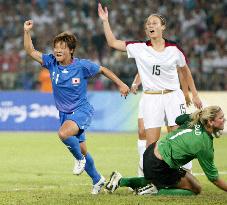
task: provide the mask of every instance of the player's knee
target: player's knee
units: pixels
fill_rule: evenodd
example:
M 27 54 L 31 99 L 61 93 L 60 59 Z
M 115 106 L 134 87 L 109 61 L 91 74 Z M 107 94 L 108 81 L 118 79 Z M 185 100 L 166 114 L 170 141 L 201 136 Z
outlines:
M 185 183 L 184 183 L 186 187 L 181 187 L 184 188 L 189 189 L 195 193 L 196 194 L 200 194 L 202 190 L 202 188 L 198 181 L 196 179 L 191 173 L 187 172 L 185 177 L 184 180 L 185 178 Z
M 194 186 L 194 190 L 193 190 L 195 194 L 200 194 L 202 190 L 202 187 L 198 184 L 195 188 Z
M 68 138 L 67 134 L 63 129 L 59 129 L 58 134 L 58 135 L 61 140 L 64 140 Z
M 85 157 L 87 153 L 87 149 L 83 147 L 79 147 L 81 148 L 81 152 Z
M 202 189 L 202 188 L 197 182 L 195 185 L 194 183 L 192 187 L 191 185 L 191 189 L 190 187 L 191 191 L 193 191 L 196 195 L 201 193 Z

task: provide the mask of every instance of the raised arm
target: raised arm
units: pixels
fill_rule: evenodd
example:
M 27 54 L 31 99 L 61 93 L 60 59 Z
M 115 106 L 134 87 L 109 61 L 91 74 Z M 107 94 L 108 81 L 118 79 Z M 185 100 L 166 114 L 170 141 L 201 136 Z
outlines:
M 102 21 L 105 35 L 108 45 L 111 47 L 121 51 L 126 51 L 126 46 L 125 41 L 120 40 L 116 39 L 111 29 L 108 18 L 108 10 L 106 6 L 103 10 L 103 8 L 102 6 L 99 2 L 98 7 L 98 14 L 100 18 Z
M 184 78 L 187 82 L 188 86 L 189 87 L 192 94 L 192 98 L 193 104 L 194 104 L 196 108 L 201 109 L 202 107 L 202 103 L 198 95 L 198 93 L 194 83 L 194 80 L 193 80 L 191 72 L 187 64 L 185 66 L 180 69 L 182 69 L 182 73 L 184 77 Z
M 140 86 L 141 82 L 140 76 L 138 72 L 135 77 L 131 86 L 131 89 L 130 89 L 133 94 L 137 94 L 138 87 Z
M 24 26 L 24 48 L 28 55 L 30 55 L 33 59 L 41 64 L 43 63 L 42 58 L 42 53 L 34 49 L 33 44 L 31 38 L 31 36 L 30 32 L 33 26 L 33 21 L 31 20 L 27 20 L 29 21 L 25 21 Z
M 102 74 L 111 80 L 117 85 L 119 90 L 121 94 L 122 95 L 126 97 L 128 94 L 130 90 L 128 86 L 124 83 L 110 70 L 105 67 L 102 67 L 101 65 L 100 69 L 100 73 Z
M 187 107 L 188 106 L 190 106 L 192 102 L 191 103 L 191 99 L 189 93 L 189 88 L 186 80 L 185 80 L 181 69 L 178 69 L 178 74 L 181 86 L 182 91 L 183 91 Z

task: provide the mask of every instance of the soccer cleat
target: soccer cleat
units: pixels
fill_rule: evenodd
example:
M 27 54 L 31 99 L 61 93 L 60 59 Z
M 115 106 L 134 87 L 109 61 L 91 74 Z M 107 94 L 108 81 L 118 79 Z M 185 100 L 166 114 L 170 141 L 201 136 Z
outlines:
M 111 172 L 113 173 L 111 174 L 109 182 L 107 183 L 105 187 L 108 192 L 113 193 L 119 186 L 120 181 L 122 177 L 122 176 L 119 172 L 113 171 L 115 172 Z
M 75 163 L 73 171 L 73 174 L 78 175 L 79 175 L 84 171 L 86 162 L 85 156 L 82 160 L 79 160 L 75 159 Z
M 99 194 L 99 191 L 100 193 L 102 186 L 103 188 L 105 181 L 105 179 L 102 175 L 100 179 L 94 186 L 93 184 L 93 190 L 92 188 L 91 194 L 95 195 Z
M 158 192 L 158 190 L 155 185 L 151 184 L 150 184 L 146 186 L 138 189 L 136 192 L 136 195 L 151 195 L 159 193 Z

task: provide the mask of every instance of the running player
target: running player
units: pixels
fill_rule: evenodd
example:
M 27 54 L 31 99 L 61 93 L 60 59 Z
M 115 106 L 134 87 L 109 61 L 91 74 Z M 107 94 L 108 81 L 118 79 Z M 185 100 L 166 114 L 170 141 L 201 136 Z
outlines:
M 128 86 L 121 81 L 113 72 L 106 68 L 98 65 L 88 60 L 84 59 L 74 58 L 73 55 L 77 44 L 77 40 L 75 36 L 68 32 L 64 32 L 56 36 L 53 41 L 54 50 L 54 54 L 44 54 L 34 49 L 32 42 L 30 33 L 34 23 L 30 20 L 24 23 L 24 47 L 28 55 L 29 55 L 36 61 L 49 70 L 52 83 L 53 93 L 56 106 L 59 111 L 60 120 L 61 126 L 58 132 L 59 137 L 75 158 L 75 166 L 73 172 L 74 174 L 79 175 L 85 170 L 90 177 L 92 178 L 93 184 L 92 194 L 98 194 L 104 184 L 105 180 L 96 169 L 94 163 L 93 159 L 87 151 L 85 140 L 85 131 L 90 124 L 94 111 L 93 107 L 89 103 L 86 96 L 87 88 L 87 79 L 99 73 L 100 73 L 113 81 L 117 86 L 122 96 L 127 96 L 129 90 Z

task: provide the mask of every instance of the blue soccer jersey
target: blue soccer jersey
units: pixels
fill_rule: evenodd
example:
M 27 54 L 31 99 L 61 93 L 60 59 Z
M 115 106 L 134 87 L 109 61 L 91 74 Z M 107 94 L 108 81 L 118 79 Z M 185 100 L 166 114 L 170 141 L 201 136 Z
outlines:
M 86 96 L 87 90 L 87 79 L 97 74 L 100 70 L 100 66 L 86 59 L 82 59 L 74 58 L 72 63 L 66 66 L 63 66 L 59 64 L 53 54 L 42 54 L 43 65 L 41 65 L 49 70 L 52 83 L 53 93 L 55 101 L 56 106 L 59 111 L 67 113 L 70 113 L 76 110 L 80 107 L 88 104 L 87 95 Z

